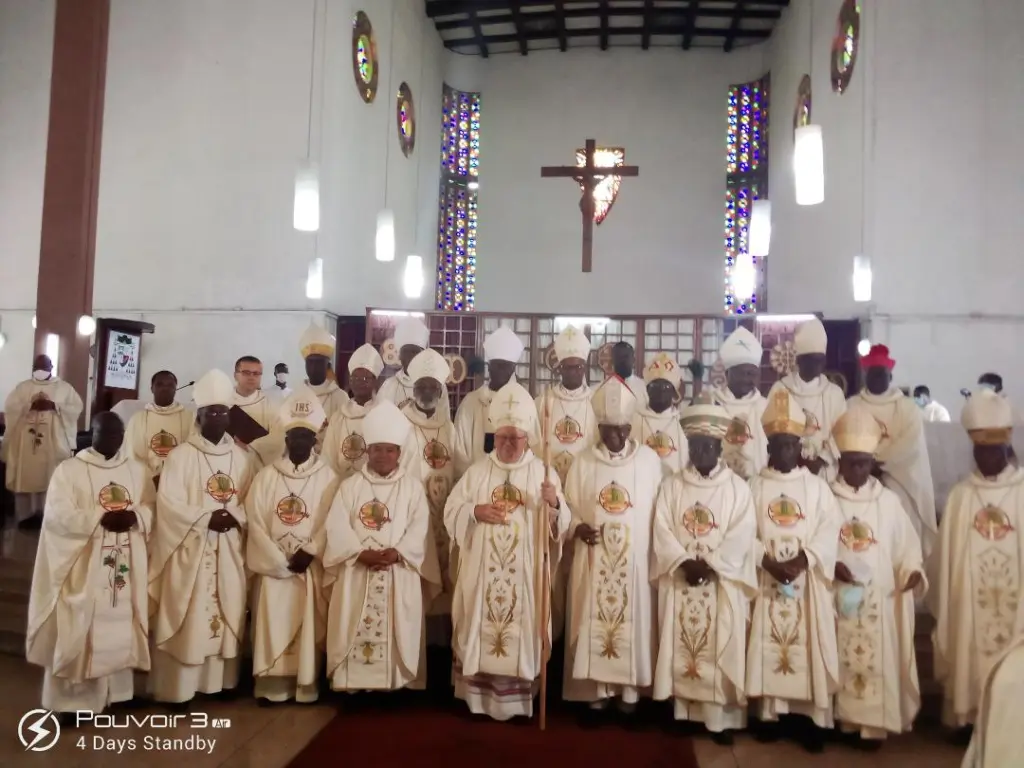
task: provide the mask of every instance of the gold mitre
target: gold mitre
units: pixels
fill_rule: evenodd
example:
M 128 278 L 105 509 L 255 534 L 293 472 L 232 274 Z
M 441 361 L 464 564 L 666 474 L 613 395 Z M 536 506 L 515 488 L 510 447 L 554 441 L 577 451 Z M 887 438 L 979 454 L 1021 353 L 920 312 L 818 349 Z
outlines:
M 790 434 L 800 437 L 804 435 L 806 424 L 806 415 L 801 407 L 785 388 L 778 388 L 771 394 L 765 411 L 762 417 L 762 424 L 767 438 L 777 434 Z
M 318 355 L 333 359 L 336 346 L 335 338 L 322 327 L 312 322 L 300 339 L 300 348 L 301 354 L 304 359 L 312 355 Z
M 515 380 L 511 380 L 495 393 L 488 408 L 487 417 L 491 427 L 496 430 L 505 427 L 512 427 L 527 432 L 536 414 L 536 406 L 528 391 Z
M 1000 394 L 987 390 L 975 393 L 967 401 L 962 412 L 961 422 L 973 443 L 977 445 L 1009 445 L 1012 441 L 1013 411 L 1009 401 Z
M 732 420 L 725 408 L 718 404 L 709 393 L 702 393 L 689 405 L 683 408 L 680 415 L 680 425 L 686 437 L 705 436 L 721 440 L 726 436 Z
M 670 357 L 667 353 L 661 352 L 654 357 L 644 370 L 643 375 L 644 381 L 647 383 L 660 379 L 668 381 L 678 390 L 681 380 L 681 372 L 678 363 Z
M 854 406 L 850 408 L 837 420 L 832 430 L 832 435 L 841 453 L 857 453 L 874 454 L 883 436 L 883 428 L 867 408 Z

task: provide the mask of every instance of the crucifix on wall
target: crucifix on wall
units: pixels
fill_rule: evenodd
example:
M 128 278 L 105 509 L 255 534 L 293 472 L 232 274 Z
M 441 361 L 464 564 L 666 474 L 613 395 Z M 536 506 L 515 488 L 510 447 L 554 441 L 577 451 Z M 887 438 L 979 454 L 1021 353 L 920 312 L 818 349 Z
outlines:
M 592 271 L 593 226 L 601 223 L 609 211 L 617 193 L 619 180 L 623 177 L 635 177 L 639 175 L 639 167 L 620 164 L 624 162 L 624 149 L 598 150 L 595 139 L 587 139 L 583 150 L 577 151 L 578 166 L 546 166 L 541 168 L 541 178 L 573 178 L 580 184 L 582 195 L 580 204 L 583 230 L 582 253 L 582 272 L 587 273 Z M 595 191 L 600 190 L 609 194 L 599 204 L 595 199 Z M 614 167 L 614 174 L 608 173 Z

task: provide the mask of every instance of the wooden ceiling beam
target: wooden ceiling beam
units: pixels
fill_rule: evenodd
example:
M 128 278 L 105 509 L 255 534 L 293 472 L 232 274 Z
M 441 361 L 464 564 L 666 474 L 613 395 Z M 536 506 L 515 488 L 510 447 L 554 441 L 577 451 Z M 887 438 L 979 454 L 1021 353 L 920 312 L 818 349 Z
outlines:
M 699 0 L 690 0 L 686 13 L 685 31 L 682 40 L 682 46 L 683 50 L 690 50 L 693 41 L 694 31 L 696 27 L 697 18 L 700 13 L 700 5 Z
M 509 7 L 509 0 L 426 0 L 426 15 L 430 18 L 463 14 L 468 14 L 472 9 L 478 12 L 491 11 L 507 11 Z M 781 9 L 786 7 L 790 4 L 790 0 L 753 0 L 754 5 L 769 6 Z M 555 0 L 520 0 L 520 5 L 524 8 L 535 6 L 551 6 Z M 561 0 L 560 4 L 568 8 L 574 5 L 593 5 L 595 0 Z
M 511 12 L 511 20 L 515 27 L 521 55 L 526 56 L 528 53 L 528 44 L 525 36 L 522 22 L 521 3 L 517 0 L 511 0 L 510 4 Z
M 737 39 L 763 40 L 770 38 L 771 30 L 758 30 L 740 29 L 734 34 Z M 652 36 L 678 36 L 686 33 L 686 28 L 681 25 L 651 27 Z M 590 28 L 569 28 L 565 32 L 567 38 L 590 37 L 600 37 L 601 31 L 599 26 Z M 608 30 L 609 37 L 624 36 L 640 36 L 644 30 L 641 26 L 632 26 L 628 27 L 613 27 Z M 730 30 L 719 28 L 698 28 L 693 29 L 693 37 L 724 37 L 730 34 Z M 559 31 L 538 31 L 526 30 L 523 35 L 529 40 L 547 40 L 560 39 Z M 518 41 L 518 35 L 514 34 L 486 35 L 485 40 L 490 46 Z M 444 41 L 447 48 L 462 48 L 476 45 L 476 41 L 471 37 Z
M 470 11 L 470 19 L 473 31 L 475 41 L 478 46 L 480 54 L 483 58 L 489 58 L 489 52 L 487 44 L 478 15 L 475 11 Z
M 723 51 L 727 53 L 733 50 L 738 32 L 741 28 L 743 18 L 744 0 L 737 0 L 734 11 L 733 17 L 723 45 Z
M 559 43 L 560 52 L 566 52 L 567 48 L 567 38 L 568 40 L 565 12 L 564 0 L 555 0 L 555 11 L 558 25 L 557 32 Z
M 601 13 L 600 18 L 600 46 L 601 50 L 607 50 L 609 42 L 608 32 L 610 23 L 610 16 L 608 4 L 608 0 L 601 0 L 600 9 Z
M 509 3 L 513 8 L 512 12 L 479 17 L 482 23 L 488 25 L 517 24 L 517 19 L 541 23 L 555 21 L 557 17 L 554 11 L 522 12 L 523 1 Z M 677 19 L 687 22 L 693 13 L 696 21 L 700 18 L 718 18 L 733 19 L 734 10 L 728 9 L 712 9 L 701 7 L 699 2 L 695 1 L 688 7 L 657 9 L 655 14 L 658 19 Z M 600 0 L 600 8 L 566 8 L 563 13 L 567 19 L 586 18 L 595 18 L 636 17 L 642 15 L 637 8 L 608 7 L 609 0 Z M 744 11 L 744 18 L 752 20 L 777 21 L 781 16 L 781 10 L 748 9 Z M 440 31 L 472 27 L 470 18 L 439 20 L 434 26 Z
M 651 31 L 651 26 L 652 20 L 651 16 L 653 9 L 653 0 L 644 0 L 642 28 L 641 46 L 642 50 L 648 50 L 650 46 Z

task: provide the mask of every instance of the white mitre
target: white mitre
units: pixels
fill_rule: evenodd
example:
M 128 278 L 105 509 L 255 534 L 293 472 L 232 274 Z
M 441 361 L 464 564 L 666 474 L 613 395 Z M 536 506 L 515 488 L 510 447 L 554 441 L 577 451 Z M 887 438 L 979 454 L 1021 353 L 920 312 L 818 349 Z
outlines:
M 326 414 L 316 394 L 307 387 L 301 386 L 286 398 L 279 412 L 279 418 L 284 431 L 297 428 L 305 428 L 316 433 L 321 429 L 326 419 Z
M 301 354 L 304 359 L 314 355 L 326 356 L 330 361 L 334 358 L 336 343 L 335 337 L 322 327 L 312 322 L 300 339 L 300 348 Z
M 647 383 L 660 379 L 668 381 L 678 390 L 681 383 L 681 372 L 678 363 L 674 360 L 667 353 L 661 352 L 656 355 L 643 371 L 643 379 Z
M 747 329 L 740 326 L 724 341 L 718 354 L 726 371 L 738 365 L 748 364 L 760 367 L 763 354 L 763 347 L 754 335 Z
M 415 346 L 425 349 L 429 346 L 430 329 L 418 318 L 409 316 L 404 318 L 396 324 L 394 335 L 394 342 L 398 350 L 407 345 Z
M 367 446 L 378 444 L 387 444 L 401 446 L 405 444 L 411 430 L 411 425 L 408 419 L 394 403 L 388 400 L 384 400 L 370 410 L 364 418 L 362 424 L 362 433 L 363 439 Z
M 818 318 L 814 318 L 799 325 L 796 329 L 794 336 L 794 347 L 797 355 L 812 354 L 825 354 L 827 347 L 827 334 L 823 324 Z
M 409 365 L 408 372 L 410 378 L 414 383 L 424 378 L 435 379 L 444 388 L 447 380 L 451 374 L 450 364 L 436 351 L 432 349 L 425 349 L 413 358 Z
M 517 363 L 522 355 L 525 346 L 522 341 L 509 327 L 501 326 L 485 338 L 484 345 L 485 361 L 500 360 Z
M 193 389 L 193 399 L 198 409 L 214 405 L 222 405 L 230 407 L 233 403 L 235 387 L 231 378 L 224 372 L 218 369 L 212 369 L 202 376 L 196 383 Z
M 361 368 L 369 371 L 375 376 L 379 376 L 384 367 L 384 363 L 379 353 L 372 344 L 367 343 L 358 348 L 352 355 L 348 362 L 348 370 L 351 375 L 354 371 Z
M 582 331 L 569 324 L 555 339 L 554 343 L 555 353 L 558 361 L 574 358 L 581 359 L 585 361 L 588 359 L 591 349 L 590 341 Z
M 536 406 L 534 401 L 527 390 L 516 381 L 510 381 L 495 393 L 488 408 L 487 416 L 491 426 L 495 430 L 505 427 L 513 427 L 526 433 L 536 416 Z
M 604 381 L 593 394 L 591 402 L 598 424 L 617 426 L 630 425 L 637 406 L 637 399 L 625 382 L 619 376 L 612 376 Z
M 862 406 L 853 406 L 843 413 L 833 426 L 832 436 L 836 443 L 840 453 L 857 453 L 874 454 L 884 434 L 880 423 L 868 409 Z
M 961 422 L 973 443 L 980 445 L 1007 445 L 1011 443 L 1012 429 L 1014 420 L 1012 407 L 1009 401 L 1001 395 L 990 390 L 982 390 L 969 397 L 962 411 Z

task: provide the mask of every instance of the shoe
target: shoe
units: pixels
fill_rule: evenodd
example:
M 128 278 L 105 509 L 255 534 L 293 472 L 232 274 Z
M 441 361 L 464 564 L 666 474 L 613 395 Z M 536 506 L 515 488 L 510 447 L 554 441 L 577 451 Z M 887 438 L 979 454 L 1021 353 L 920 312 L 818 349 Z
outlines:
M 731 731 L 722 731 L 720 732 L 711 732 L 710 735 L 712 742 L 720 746 L 734 746 L 734 737 Z
M 751 721 L 749 730 L 756 741 L 760 743 L 773 743 L 779 741 L 780 737 L 779 724 L 775 722 L 755 721 Z
M 18 522 L 17 527 L 21 530 L 37 531 L 41 529 L 43 520 L 43 512 L 37 512 L 30 517 Z
M 801 734 L 799 741 L 804 750 L 812 754 L 819 754 L 825 751 L 825 733 L 820 729 L 812 725 L 807 727 Z

